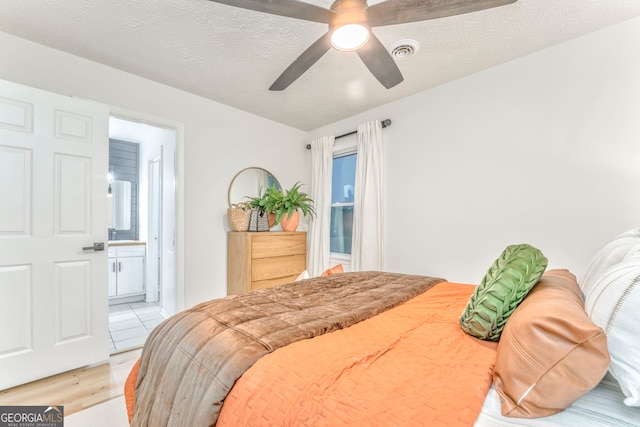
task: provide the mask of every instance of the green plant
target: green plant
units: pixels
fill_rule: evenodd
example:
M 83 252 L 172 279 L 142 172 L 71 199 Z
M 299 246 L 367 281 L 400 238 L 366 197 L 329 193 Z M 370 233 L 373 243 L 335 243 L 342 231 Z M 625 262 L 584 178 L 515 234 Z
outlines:
M 296 210 L 300 209 L 304 216 L 316 214 L 313 204 L 313 200 L 305 193 L 300 191 L 301 183 L 297 182 L 288 190 L 283 193 L 275 184 L 267 188 L 261 196 L 250 198 L 249 202 L 253 208 L 262 210 L 267 213 L 272 213 L 276 215 L 275 224 L 279 223 L 286 213 L 289 219 Z
M 272 186 L 266 188 L 262 195 L 256 197 L 250 198 L 249 202 L 252 208 L 258 209 L 269 214 L 270 213 L 275 213 L 283 197 L 282 193 L 276 185 L 277 184 L 272 184 Z
M 316 213 L 313 205 L 314 201 L 305 193 L 298 191 L 302 184 L 299 182 L 293 185 L 291 189 L 287 190 L 282 196 L 276 205 L 276 224 L 280 223 L 281 220 L 285 213 L 287 213 L 287 218 L 291 217 L 295 211 L 299 209 L 303 212 L 303 216 L 312 215 L 312 217 Z

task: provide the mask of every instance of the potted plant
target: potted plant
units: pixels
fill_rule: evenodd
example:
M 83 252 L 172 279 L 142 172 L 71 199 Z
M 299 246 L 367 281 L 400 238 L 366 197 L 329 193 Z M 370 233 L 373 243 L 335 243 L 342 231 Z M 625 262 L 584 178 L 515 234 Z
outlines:
M 315 215 L 315 210 L 313 204 L 313 200 L 309 198 L 307 194 L 299 190 L 302 184 L 299 181 L 283 193 L 275 184 L 267 188 L 261 196 L 250 198 L 249 202 L 254 209 L 258 209 L 269 214 L 269 226 L 271 227 L 276 224 L 281 224 L 283 231 L 296 231 L 299 221 L 299 210 L 301 210 L 304 216 L 310 215 Z
M 308 197 L 308 194 L 299 191 L 302 184 L 298 182 L 288 190 L 286 190 L 284 194 L 280 192 L 281 196 L 275 203 L 276 224 L 280 223 L 282 227 L 283 231 L 296 231 L 299 221 L 299 211 L 302 211 L 303 216 L 311 215 L 315 215 L 314 203 L 312 199 Z
M 249 203 L 253 209 L 257 209 L 268 214 L 269 218 L 269 228 L 273 227 L 276 223 L 276 213 L 277 207 L 281 200 L 283 195 L 279 188 L 278 188 L 275 183 L 269 187 L 259 196 L 250 198 Z

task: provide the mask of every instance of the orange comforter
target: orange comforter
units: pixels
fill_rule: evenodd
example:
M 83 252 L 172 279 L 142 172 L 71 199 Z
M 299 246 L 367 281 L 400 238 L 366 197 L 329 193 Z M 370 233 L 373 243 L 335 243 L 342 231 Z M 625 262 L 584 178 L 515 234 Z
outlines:
M 401 305 L 342 330 L 294 343 L 262 357 L 237 380 L 224 402 L 217 426 L 356 426 L 468 426 L 473 425 L 490 386 L 495 357 L 496 343 L 482 341 L 465 334 L 459 326 L 458 319 L 473 290 L 473 286 L 443 282 Z M 138 368 L 136 363 L 125 386 L 129 416 L 133 414 L 134 392 Z
M 399 306 L 345 329 L 294 343 L 264 356 L 239 378 L 224 402 L 217 426 L 376 426 L 472 426 L 478 415 L 490 386 L 495 357 L 496 344 L 478 340 L 464 333 L 457 320 L 475 287 L 444 282 Z

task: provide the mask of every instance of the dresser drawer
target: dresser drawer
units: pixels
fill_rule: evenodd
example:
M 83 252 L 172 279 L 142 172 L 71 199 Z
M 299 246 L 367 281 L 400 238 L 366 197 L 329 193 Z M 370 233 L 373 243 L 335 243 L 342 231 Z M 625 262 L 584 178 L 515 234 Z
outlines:
M 287 283 L 293 282 L 299 275 L 299 273 L 290 276 L 280 277 L 272 279 L 256 281 L 251 282 L 251 286 L 250 290 L 252 291 L 258 289 L 267 288 Z
M 296 255 L 254 259 L 252 264 L 251 279 L 252 282 L 290 276 L 296 276 L 306 269 L 306 257 L 304 254 Z
M 251 257 L 254 259 L 272 257 L 278 257 L 283 255 L 302 254 L 306 254 L 306 235 L 301 233 L 292 234 L 285 239 L 284 240 L 282 235 L 269 235 L 269 233 L 263 233 L 266 235 L 254 236 L 251 241 Z

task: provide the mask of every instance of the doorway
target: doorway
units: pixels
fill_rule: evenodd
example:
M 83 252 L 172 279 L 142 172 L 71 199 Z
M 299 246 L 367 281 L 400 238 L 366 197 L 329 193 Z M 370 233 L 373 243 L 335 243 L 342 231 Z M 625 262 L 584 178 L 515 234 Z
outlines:
M 137 199 L 138 232 L 139 240 L 145 243 L 146 253 L 144 268 L 144 292 L 136 297 L 138 301 L 110 299 L 110 317 L 111 353 L 141 346 L 152 329 L 165 318 L 177 312 L 176 283 L 176 186 L 176 160 L 177 130 L 133 119 L 112 116 L 109 121 L 109 138 L 133 143 L 139 147 Z

